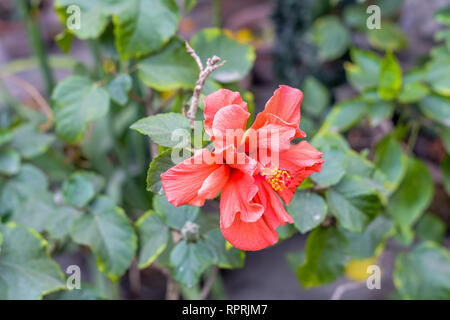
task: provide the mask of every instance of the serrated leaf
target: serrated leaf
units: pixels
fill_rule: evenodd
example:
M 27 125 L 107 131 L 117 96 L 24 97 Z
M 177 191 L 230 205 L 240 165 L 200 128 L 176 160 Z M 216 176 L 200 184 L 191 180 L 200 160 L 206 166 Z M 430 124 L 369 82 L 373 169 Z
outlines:
M 167 245 L 169 237 L 169 229 L 163 222 L 157 213 L 150 211 L 142 216 L 136 223 L 137 232 L 139 241 L 138 266 L 142 269 L 148 267 L 160 255 Z
M 163 191 L 160 175 L 175 165 L 175 164 L 172 160 L 172 150 L 166 150 L 153 159 L 151 163 L 147 172 L 147 180 L 146 178 L 147 186 L 147 191 L 151 191 L 161 195 Z
M 198 283 L 200 276 L 213 262 L 213 257 L 207 245 L 202 241 L 190 243 L 183 240 L 177 244 L 170 254 L 170 263 L 172 267 L 173 277 L 178 281 L 188 287 L 192 287 Z
M 137 57 L 141 57 L 147 54 L 158 50 L 175 34 L 180 18 L 178 6 L 174 0 L 128 0 L 126 1 L 114 1 L 116 6 L 112 9 L 114 13 L 113 17 L 115 42 L 121 58 L 123 60 Z
M 194 221 L 199 213 L 200 209 L 196 206 L 184 205 L 177 207 L 168 202 L 168 201 L 164 195 L 159 196 L 157 195 L 153 197 L 153 209 L 163 216 L 163 220 L 169 227 L 178 229 L 182 228 L 187 221 Z
M 105 29 L 108 22 L 108 17 L 105 5 L 104 0 L 56 0 L 54 5 L 62 23 L 67 26 L 75 26 L 69 30 L 81 39 L 87 39 L 98 38 Z M 76 26 L 76 22 L 80 22 L 78 26 Z
M 205 243 L 210 249 L 214 264 L 221 268 L 238 268 L 243 267 L 244 263 L 245 254 L 244 252 L 233 247 L 231 248 L 227 248 L 226 241 L 221 232 L 220 229 L 214 229 L 209 231 L 205 235 Z
M 62 188 L 64 200 L 67 204 L 71 205 L 78 208 L 81 208 L 85 206 L 92 200 L 96 193 L 102 189 L 104 182 L 102 177 L 90 172 L 85 172 L 81 171 L 73 174 L 64 182 Z
M 176 113 L 165 113 L 151 116 L 139 120 L 133 124 L 130 128 L 148 136 L 157 144 L 168 147 L 176 147 L 180 148 L 190 143 L 190 132 L 191 128 L 188 120 L 184 115 Z
M 0 231 L 3 237 L 3 243 L 0 242 L 1 247 L 0 254 L 0 299 L 17 300 L 41 299 L 43 295 L 51 292 L 65 288 L 64 277 L 57 263 L 51 259 L 46 249 L 47 243 L 37 232 L 11 223 L 4 225 L 0 225 Z
M 70 229 L 74 220 L 81 216 L 82 212 L 68 206 L 63 206 L 56 208 L 48 218 L 45 225 L 45 230 L 47 230 L 54 239 L 62 239 L 69 235 Z
M 326 197 L 329 209 L 336 218 L 342 227 L 352 232 L 362 232 L 364 229 L 376 216 L 381 210 L 382 206 L 380 197 L 377 190 L 365 181 L 365 179 L 357 176 L 345 175 L 339 184 L 326 191 Z
M 130 265 L 134 257 L 137 245 L 137 238 L 131 225 L 123 210 L 115 205 L 107 197 L 99 197 L 91 208 L 90 212 L 76 219 L 71 227 L 70 234 L 72 238 L 76 243 L 85 245 L 90 247 L 97 259 L 97 264 L 100 271 L 105 273 L 112 281 L 116 281 L 123 275 Z
M 87 129 L 88 124 L 92 121 L 99 119 L 106 115 L 109 109 L 109 96 L 107 91 L 103 88 L 93 83 L 89 78 L 82 76 L 71 76 L 58 83 L 53 92 L 52 99 L 54 101 L 53 108 L 55 113 L 56 129 L 57 133 L 66 141 L 73 144 L 81 140 Z
M 181 89 L 193 89 L 197 79 L 199 71 L 194 59 L 187 53 L 185 45 L 181 40 L 182 39 L 175 38 L 159 52 L 144 59 L 138 63 L 139 76 L 146 85 L 160 91 L 167 91 Z
M 330 100 L 330 95 L 327 88 L 320 82 L 316 78 L 312 77 L 307 77 L 304 82 L 302 87 L 304 95 L 302 103 L 302 109 L 309 113 L 313 115 L 319 115 L 323 112 L 325 108 L 329 106 Z
M 302 191 L 298 190 L 295 194 L 291 202 L 287 208 L 287 212 L 293 217 L 295 227 L 303 234 L 313 229 L 322 223 L 326 216 L 327 211 L 327 207 L 326 203 L 323 198 L 319 195 L 315 193 L 308 191 Z
M 123 106 L 127 103 L 128 99 L 128 93 L 132 86 L 132 79 L 128 74 L 120 73 L 112 79 L 107 88 L 110 96 L 113 101 L 119 105 Z
M 385 58 L 382 60 L 381 65 L 379 80 L 378 93 L 381 98 L 385 100 L 393 100 L 398 94 L 402 86 L 402 71 L 394 54 L 390 52 L 387 52 Z

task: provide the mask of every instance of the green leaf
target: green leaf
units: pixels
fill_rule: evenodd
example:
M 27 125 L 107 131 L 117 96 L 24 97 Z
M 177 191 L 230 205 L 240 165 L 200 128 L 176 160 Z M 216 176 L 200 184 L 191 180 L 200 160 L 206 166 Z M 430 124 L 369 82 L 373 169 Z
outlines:
M 330 95 L 326 87 L 320 82 L 316 78 L 308 76 L 303 84 L 303 88 L 304 98 L 302 102 L 302 109 L 309 113 L 313 115 L 320 115 L 329 104 L 330 102 Z
M 444 187 L 448 195 L 450 195 L 450 156 L 447 154 L 441 163 L 442 181 Z
M 146 178 L 147 186 L 147 191 L 151 191 L 157 194 L 162 195 L 163 191 L 160 175 L 175 165 L 175 164 L 172 160 L 172 152 L 175 151 L 171 149 L 163 152 L 153 159 L 151 163 L 147 172 L 147 180 Z
M 180 89 L 193 89 L 197 79 L 199 71 L 194 59 L 187 53 L 185 45 L 181 40 L 182 39 L 175 38 L 159 52 L 144 59 L 138 63 L 139 76 L 146 85 L 160 91 L 164 91 Z
M 26 124 L 20 126 L 13 131 L 13 137 L 11 142 L 11 146 L 19 152 L 23 158 L 28 159 L 33 158 L 46 152 L 55 139 L 53 135 L 39 131 L 34 125 L 30 124 Z
M 47 190 L 48 186 L 48 182 L 46 177 L 42 171 L 31 165 L 26 164 L 22 165 L 18 174 L 14 176 L 6 182 L 1 190 L 0 201 L 0 215 L 13 212 L 21 207 L 21 205 L 29 201 L 29 199 L 38 199 L 41 194 Z
M 356 28 L 360 30 L 364 30 L 367 26 L 367 17 L 366 8 L 358 5 L 348 5 L 350 6 L 345 6 L 343 12 L 343 19 L 346 25 L 351 28 Z
M 435 299 L 450 300 L 450 255 L 448 250 L 431 242 L 425 242 L 416 247 L 410 253 L 400 253 L 397 257 L 393 277 L 394 283 L 399 293 L 403 298 L 410 299 Z
M 380 197 L 377 190 L 373 187 L 363 178 L 358 176 L 346 175 L 339 184 L 326 191 L 326 199 L 331 212 L 337 219 L 342 227 L 352 232 L 362 232 L 366 226 L 370 223 L 381 210 L 382 205 Z
M 68 30 L 64 30 L 64 31 L 56 35 L 54 39 L 56 43 L 65 54 L 69 54 L 73 39 L 73 35 L 72 33 L 67 31 Z
M 41 299 L 45 294 L 65 288 L 64 277 L 57 263 L 52 260 L 47 251 L 47 242 L 35 231 L 18 226 L 13 223 L 9 223 L 5 225 L 0 225 L 0 232 L 3 236 L 3 243 L 0 242 L 1 247 L 0 254 L 0 299 L 17 300 Z
M 324 162 L 322 166 L 322 170 L 319 172 L 315 172 L 311 175 L 311 179 L 319 185 L 322 186 L 329 186 L 337 184 L 342 178 L 344 176 L 347 165 L 347 160 L 344 150 L 332 147 L 330 148 L 325 148 L 321 149 L 323 152 L 323 156 Z
M 418 223 L 416 227 L 416 233 L 419 238 L 423 241 L 433 241 L 437 243 L 441 243 L 444 238 L 446 229 L 446 225 L 440 218 L 433 214 L 429 213 L 421 218 Z
M 168 202 L 165 196 L 164 195 L 160 196 L 153 196 L 153 206 L 154 210 L 163 215 L 165 224 L 172 228 L 181 229 L 187 221 L 194 221 L 198 215 L 200 210 L 198 207 L 194 206 L 185 205 L 177 207 Z
M 306 256 L 305 263 L 298 267 L 296 273 L 299 281 L 305 289 L 307 289 L 332 282 L 344 274 L 344 268 L 350 257 L 348 250 L 348 243 L 344 235 L 334 228 L 327 228 L 319 227 L 312 231 L 306 242 Z
M 404 178 L 400 185 L 394 194 L 390 197 L 387 209 L 395 222 L 403 228 L 410 228 L 428 206 L 433 196 L 434 190 L 433 180 L 426 166 L 420 161 L 416 159 L 410 158 L 408 164 L 407 170 Z
M 202 61 L 205 66 L 206 64 L 206 60 L 214 56 L 218 56 L 223 60 L 227 61 L 223 66 L 217 69 L 210 76 L 211 78 L 220 82 L 227 83 L 237 81 L 245 77 L 252 67 L 255 59 L 255 53 L 253 47 L 239 43 L 225 34 L 221 29 L 215 28 L 208 28 L 201 31 L 192 37 L 191 44 Z
M 172 274 L 175 279 L 188 287 L 191 287 L 198 283 L 200 276 L 212 263 L 214 258 L 206 244 L 202 241 L 190 243 L 183 240 L 177 244 L 170 254 L 170 263 L 172 267 Z
M 402 86 L 402 71 L 394 54 L 389 51 L 384 58 L 381 63 L 381 68 L 379 78 L 379 83 L 378 92 L 380 97 L 385 100 L 391 100 L 395 98 L 398 94 Z
M 419 106 L 422 112 L 429 118 L 445 126 L 450 127 L 450 98 L 445 97 L 432 94 L 426 97 L 419 102 Z
M 326 203 L 322 197 L 318 194 L 307 191 L 297 191 L 287 209 L 288 213 L 293 217 L 295 227 L 303 234 L 313 229 L 322 223 L 326 216 L 327 211 L 327 207 Z
M 225 268 L 229 269 L 234 268 L 240 268 L 244 266 L 245 252 L 232 247 L 227 247 L 226 241 L 221 232 L 220 229 L 214 229 L 209 231 L 205 235 L 205 243 L 210 249 L 214 264 L 221 268 Z
M 69 30 L 81 39 L 98 38 L 105 29 L 108 22 L 108 18 L 105 5 L 104 0 L 55 0 L 55 8 L 61 21 L 64 25 L 73 24 L 75 21 L 77 11 L 74 10 L 67 12 L 68 8 L 73 5 L 77 6 L 80 11 L 79 22 L 79 28 L 76 27 Z
M 0 151 L 0 174 L 11 175 L 13 175 L 19 172 L 20 168 L 20 155 L 15 151 L 11 149 L 6 149 L 8 150 Z
M 343 231 L 348 241 L 352 256 L 353 259 L 364 259 L 372 257 L 375 255 L 377 250 L 383 243 L 392 233 L 393 227 L 393 222 L 382 214 L 380 214 L 368 225 L 362 233 L 354 233 L 344 230 Z
M 73 144 L 81 140 L 87 129 L 89 122 L 99 119 L 106 115 L 109 109 L 109 96 L 107 91 L 103 88 L 93 83 L 90 79 L 83 76 L 71 76 L 58 83 L 52 94 L 53 105 L 53 109 L 55 113 L 56 129 L 57 133 L 66 141 Z
M 127 217 L 122 209 L 116 206 L 107 197 L 100 197 L 96 201 L 88 214 L 86 214 L 75 220 L 71 228 L 70 233 L 73 240 L 77 243 L 90 247 L 97 259 L 97 264 L 100 271 L 105 273 L 112 281 L 116 281 L 123 275 L 130 265 L 134 257 L 137 245 L 137 238 L 131 225 Z
M 378 84 L 381 62 L 381 60 L 378 55 L 370 51 L 366 51 L 355 48 L 352 48 L 350 53 L 353 63 L 348 62 L 344 63 L 344 67 L 346 72 L 347 78 L 351 85 L 356 89 L 360 91 L 373 87 L 376 87 Z
M 137 232 L 139 241 L 138 264 L 139 268 L 143 269 L 152 264 L 159 255 L 163 252 L 167 245 L 169 236 L 169 228 L 165 226 L 158 214 L 152 211 L 149 211 L 142 216 L 136 223 Z
M 410 103 L 414 103 L 419 101 L 429 94 L 430 91 L 427 86 L 419 82 L 414 82 L 410 83 L 405 83 L 401 91 L 398 96 L 399 103 L 400 102 L 406 104 Z
M 395 104 L 391 102 L 385 101 L 378 101 L 373 104 L 370 107 L 368 114 L 369 119 L 372 126 L 375 127 L 379 125 L 386 120 L 391 119 L 395 108 Z
M 450 6 L 448 6 L 446 7 L 441 9 L 434 13 L 436 14 L 434 15 L 437 21 L 443 24 L 450 26 Z
M 407 45 L 407 40 L 402 30 L 395 25 L 387 21 L 383 21 L 380 29 L 370 29 L 365 32 L 367 36 L 370 44 L 375 48 L 380 50 L 391 51 L 396 51 L 405 48 Z
M 441 95 L 445 96 L 450 97 L 450 57 L 447 50 L 446 55 L 440 58 L 435 58 L 430 61 L 426 66 L 426 76 L 425 80 L 435 92 Z
M 148 136 L 157 144 L 168 147 L 177 147 L 179 148 L 185 146 L 190 143 L 190 132 L 191 128 L 188 120 L 184 115 L 177 113 L 164 113 L 162 114 L 153 115 L 139 120 L 133 124 L 130 128 Z
M 321 130 L 329 130 L 333 132 L 342 132 L 347 130 L 351 128 L 357 124 L 363 117 L 369 109 L 370 105 L 364 101 L 360 99 L 352 99 L 339 103 L 337 106 L 333 107 L 331 111 L 326 118 Z
M 443 126 L 443 127 L 438 129 L 439 133 L 440 136 L 444 146 L 448 154 L 450 154 L 450 128 L 448 127 Z
M 196 5 L 197 4 L 197 0 L 185 0 L 183 1 L 184 5 L 184 9 L 186 14 L 190 12 Z
M 350 42 L 350 35 L 347 29 L 336 16 L 325 16 L 315 20 L 315 21 L 310 32 L 310 36 L 314 44 L 318 45 L 318 55 L 320 60 L 325 61 L 334 60 L 341 57 L 346 52 Z
M 97 191 L 99 191 L 103 186 L 104 182 L 102 177 L 90 172 L 76 172 L 69 177 L 64 183 L 62 188 L 64 200 L 66 203 L 75 207 L 81 208 L 87 205 L 94 197 Z
M 175 34 L 180 18 L 178 6 L 174 0 L 134 0 L 120 1 L 116 0 L 116 7 L 113 8 L 113 16 L 115 43 L 121 58 L 124 60 L 137 57 L 141 57 L 145 55 L 158 50 Z
M 127 74 L 121 73 L 114 77 L 108 85 L 108 91 L 111 98 L 114 102 L 122 106 L 126 104 L 128 100 L 128 93 L 132 86 L 132 78 Z
M 374 163 L 386 176 L 391 185 L 390 188 L 394 190 L 397 188 L 405 175 L 408 165 L 408 160 L 407 156 L 403 152 L 400 143 L 391 135 L 384 138 L 377 143 L 375 150 Z
M 60 240 L 69 235 L 70 229 L 74 220 L 81 216 L 82 212 L 68 206 L 62 206 L 55 209 L 49 217 L 45 225 L 45 229 L 51 234 L 52 238 Z

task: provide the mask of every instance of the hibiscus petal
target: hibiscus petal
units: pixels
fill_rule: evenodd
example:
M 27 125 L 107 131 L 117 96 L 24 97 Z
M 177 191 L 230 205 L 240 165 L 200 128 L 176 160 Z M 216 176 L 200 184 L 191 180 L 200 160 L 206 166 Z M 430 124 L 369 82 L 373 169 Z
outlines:
M 225 184 L 228 179 L 229 174 L 229 170 L 221 168 L 227 166 L 218 164 L 205 162 L 205 157 L 214 158 L 213 154 L 206 148 L 195 153 L 194 156 L 178 164 L 165 172 L 161 176 L 162 185 L 166 196 L 169 202 L 176 206 L 187 204 L 197 206 L 202 206 L 206 199 L 211 199 L 215 197 Z
M 278 193 L 286 205 L 290 203 L 297 187 L 302 183 L 304 179 L 308 177 L 315 172 L 320 172 L 324 160 L 321 159 L 322 153 L 317 150 L 306 141 L 302 141 L 296 145 L 292 145 L 290 149 L 280 153 L 279 160 L 279 167 L 284 170 L 286 170 L 295 178 L 289 185 L 289 186 Z
M 213 139 L 215 147 L 220 149 L 225 148 L 229 145 L 234 145 L 236 148 L 240 143 L 243 136 L 247 121 L 250 115 L 250 113 L 238 105 L 229 105 L 217 111 L 214 118 L 212 126 L 212 133 L 211 138 Z
M 253 251 L 260 250 L 272 245 L 278 241 L 278 236 L 275 230 L 269 226 L 264 216 L 254 222 L 246 222 L 242 220 L 240 215 L 237 215 L 231 226 L 226 229 L 221 221 L 221 230 L 224 237 L 229 242 L 235 247 L 242 250 Z
M 303 93 L 299 90 L 285 85 L 281 85 L 274 93 L 274 95 L 270 98 L 266 104 L 264 111 L 259 114 L 258 115 L 252 128 L 258 128 L 263 126 L 266 120 L 266 114 L 273 114 L 284 121 L 288 123 L 295 124 L 298 128 L 300 124 L 300 105 L 302 101 L 303 97 Z
M 287 223 L 293 223 L 293 219 L 286 211 L 281 201 L 278 197 L 276 193 L 270 185 L 260 176 L 254 177 L 259 189 L 258 194 L 261 202 L 265 209 L 264 215 L 270 223 L 273 228 L 277 228 L 280 224 L 284 225 Z M 273 221 L 272 217 L 276 217 L 276 221 Z
M 260 204 L 253 201 L 255 196 L 258 191 L 258 188 L 255 183 L 254 178 L 238 170 L 232 170 L 230 177 L 221 194 L 220 207 L 220 216 L 221 224 L 226 228 L 230 227 L 235 219 L 237 213 L 239 213 L 241 219 L 247 222 L 254 222 L 261 218 L 265 208 Z
M 239 92 L 234 92 L 227 89 L 221 89 L 205 97 L 203 101 L 205 105 L 204 111 L 205 123 L 205 131 L 210 135 L 212 134 L 211 130 L 214 118 L 217 112 L 222 108 L 231 105 L 237 105 L 247 111 L 247 104 L 242 99 Z

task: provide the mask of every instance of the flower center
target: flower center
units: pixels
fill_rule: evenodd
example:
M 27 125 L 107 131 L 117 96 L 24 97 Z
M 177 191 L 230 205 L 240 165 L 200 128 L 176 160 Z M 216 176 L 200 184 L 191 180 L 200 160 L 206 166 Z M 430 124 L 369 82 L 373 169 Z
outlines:
M 288 171 L 279 169 L 276 167 L 272 168 L 271 168 L 266 171 L 261 172 L 261 176 L 268 182 L 275 191 L 282 191 L 287 187 L 288 187 L 293 180 L 294 180 L 294 177 L 290 175 Z

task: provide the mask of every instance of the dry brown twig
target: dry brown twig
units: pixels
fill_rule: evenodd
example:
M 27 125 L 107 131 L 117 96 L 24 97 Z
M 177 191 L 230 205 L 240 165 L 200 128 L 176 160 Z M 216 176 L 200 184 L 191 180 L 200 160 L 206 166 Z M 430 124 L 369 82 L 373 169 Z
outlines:
M 8 75 L 6 76 L 2 74 L 2 76 L 8 77 L 11 82 L 20 87 L 30 95 L 37 104 L 39 108 L 47 117 L 47 121 L 41 125 L 40 130 L 47 131 L 53 126 L 54 118 L 52 110 L 38 90 L 29 82 L 21 78 L 17 77 L 13 75 Z
M 194 128 L 194 124 L 199 101 L 199 98 L 204 85 L 207 78 L 213 71 L 222 66 L 226 63 L 226 60 L 221 61 L 221 58 L 214 56 L 207 59 L 205 68 L 202 63 L 200 58 L 192 48 L 187 41 L 185 43 L 187 52 L 191 55 L 197 64 L 200 71 L 198 79 L 196 83 L 191 101 L 190 106 L 187 112 L 187 116 L 190 122 L 192 130 Z

